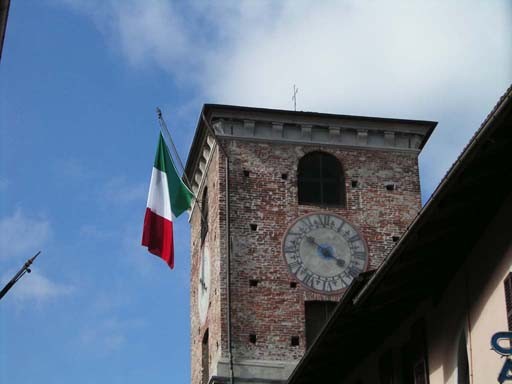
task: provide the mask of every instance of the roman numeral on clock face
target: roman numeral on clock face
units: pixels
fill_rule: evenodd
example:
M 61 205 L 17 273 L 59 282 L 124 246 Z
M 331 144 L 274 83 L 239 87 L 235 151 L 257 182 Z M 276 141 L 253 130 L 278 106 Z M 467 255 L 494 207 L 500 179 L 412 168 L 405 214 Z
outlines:
M 301 281 L 305 284 L 309 286 L 312 286 L 313 280 L 313 276 L 310 272 L 306 271 L 305 272 L 302 278 L 301 277 Z
M 359 234 L 355 233 L 357 234 L 355 234 L 348 239 L 347 240 L 352 243 L 352 242 L 356 242 L 356 241 L 360 240 Z
M 297 251 L 297 247 L 294 245 L 288 245 L 284 247 L 284 252 L 287 253 L 295 253 Z
M 327 280 L 325 281 L 324 281 L 323 285 L 323 289 L 324 291 L 331 292 L 333 289 L 333 282 Z
M 361 270 L 357 268 L 352 265 L 351 265 L 347 268 L 346 273 L 354 278 L 356 278 L 361 272 Z
M 323 227 L 329 227 L 331 222 L 331 220 L 330 216 L 324 215 L 319 215 L 319 219 L 320 223 Z
M 302 263 L 296 260 L 295 261 L 289 262 L 288 265 L 292 273 L 296 274 L 302 266 Z

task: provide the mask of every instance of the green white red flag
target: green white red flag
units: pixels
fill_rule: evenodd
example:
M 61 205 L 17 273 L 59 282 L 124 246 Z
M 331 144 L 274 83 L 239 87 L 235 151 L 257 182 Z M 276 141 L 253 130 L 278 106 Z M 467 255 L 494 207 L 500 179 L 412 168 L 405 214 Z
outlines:
M 142 245 L 147 247 L 149 252 L 160 257 L 167 262 L 171 269 L 174 267 L 173 224 L 173 220 L 185 211 L 190 209 L 194 195 L 187 187 L 179 176 L 174 165 L 161 133 L 160 135 L 152 173 L 144 221 L 144 225 L 142 239 Z

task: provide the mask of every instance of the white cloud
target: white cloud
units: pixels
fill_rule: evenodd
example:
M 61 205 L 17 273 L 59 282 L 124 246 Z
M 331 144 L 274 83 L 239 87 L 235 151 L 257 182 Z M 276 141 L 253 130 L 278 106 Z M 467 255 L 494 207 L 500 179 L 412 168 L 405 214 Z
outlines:
M 19 207 L 11 216 L 7 216 L 0 219 L 0 260 L 6 260 L 13 257 L 24 255 L 27 259 L 40 249 L 47 241 L 51 235 L 52 231 L 50 222 L 44 218 L 26 215 Z
M 468 89 L 473 86 L 480 88 L 483 75 L 491 88 L 496 86 L 496 77 L 501 78 L 499 84 L 510 80 L 503 65 L 511 64 L 509 43 L 511 28 L 507 23 L 505 5 L 461 2 L 379 1 L 307 2 L 287 1 L 282 3 L 282 11 L 272 15 L 280 22 L 261 18 L 260 22 L 245 28 L 241 25 L 235 39 L 235 48 L 228 54 L 220 53 L 215 65 L 209 67 L 209 87 L 206 92 L 213 98 L 229 102 L 285 108 L 291 108 L 291 85 L 297 83 L 299 87 L 299 109 L 336 112 L 373 114 L 428 115 L 433 103 L 448 103 L 467 102 Z M 498 73 L 489 70 L 488 64 L 495 70 L 499 67 Z
M 56 181 L 60 183 L 65 182 L 67 183 L 71 181 L 75 183 L 79 183 L 81 186 L 85 182 L 90 180 L 95 177 L 94 173 L 81 161 L 74 158 L 69 157 L 65 158 L 61 158 L 53 164 L 53 168 L 54 174 Z
M 193 1 L 180 4 L 168 1 L 108 1 L 62 0 L 91 17 L 115 50 L 122 54 L 133 66 L 156 66 L 199 90 L 201 101 L 292 109 L 292 84 L 299 85 L 298 110 L 438 120 L 440 123 L 422 159 L 426 165 L 428 182 L 435 185 L 512 79 L 512 5 L 505 0 L 489 2 L 470 0 L 425 1 L 421 0 L 371 1 L 351 0 L 313 2 L 305 0 L 261 1 Z
M 199 70 L 204 94 L 220 101 L 277 107 L 291 107 L 290 88 L 295 81 L 301 88 L 301 108 L 338 111 L 342 108 L 357 111 L 375 110 L 375 104 L 383 110 L 396 109 L 403 113 L 402 107 L 416 106 L 421 99 L 428 100 L 441 89 L 450 87 L 460 93 L 479 78 L 510 80 L 510 66 L 512 49 L 509 45 L 511 8 L 507 1 L 483 2 L 474 0 L 463 3 L 454 0 L 425 2 L 420 0 L 382 1 L 330 1 L 314 2 L 302 0 L 270 1 L 221 1 L 210 3 L 195 1 L 180 5 L 174 2 L 153 0 L 107 1 L 61 0 L 73 8 L 90 16 L 98 27 L 132 64 L 154 64 L 176 76 Z M 494 80 L 490 86 L 503 83 Z M 414 107 L 409 113 L 417 113 Z
M 115 317 L 106 317 L 102 319 L 97 319 L 88 326 L 81 329 L 79 336 L 81 345 L 91 347 L 103 354 L 107 354 L 120 348 L 126 341 L 126 333 L 134 329 L 144 326 L 144 321 L 137 319 L 121 320 Z
M 9 180 L 4 178 L 0 178 L 0 191 L 4 191 L 7 190 L 10 184 L 10 182 Z
M 79 228 L 79 232 L 81 236 L 88 240 L 101 241 L 107 240 L 112 238 L 116 235 L 111 230 L 101 229 L 97 225 L 89 224 L 84 224 Z
M 148 59 L 153 60 L 160 66 L 173 71 L 175 66 L 191 60 L 187 58 L 191 43 L 188 39 L 183 21 L 170 3 L 158 1 L 118 3 L 118 31 L 122 48 L 133 63 L 138 64 Z
M 141 183 L 137 184 L 128 182 L 125 177 L 113 177 L 105 184 L 102 195 L 108 202 L 112 202 L 120 204 L 125 204 L 138 201 L 144 203 L 147 195 L 147 185 Z
M 98 291 L 95 298 L 92 303 L 92 312 L 96 315 L 101 315 L 115 311 L 130 304 L 130 299 L 126 296 L 124 291 L 120 292 L 119 290 L 110 290 L 106 291 Z
M 129 64 L 139 68 L 154 65 L 170 73 L 186 77 L 188 79 L 195 77 L 197 71 L 195 67 L 201 60 L 201 56 L 192 52 L 199 53 L 200 49 L 198 43 L 190 33 L 189 24 L 176 4 L 172 2 L 156 0 L 126 0 L 122 1 L 114 0 L 56 0 L 74 10 L 89 16 L 96 26 L 106 37 L 107 44 L 120 53 L 128 60 Z
M 60 297 L 70 295 L 74 290 L 74 286 L 54 282 L 49 279 L 36 270 L 32 270 L 31 274 L 25 274 L 14 286 L 7 294 L 14 302 L 18 304 L 28 302 L 34 302 L 37 304 L 42 304 Z M 2 287 L 15 275 L 16 271 L 14 270 L 10 270 L 2 276 Z

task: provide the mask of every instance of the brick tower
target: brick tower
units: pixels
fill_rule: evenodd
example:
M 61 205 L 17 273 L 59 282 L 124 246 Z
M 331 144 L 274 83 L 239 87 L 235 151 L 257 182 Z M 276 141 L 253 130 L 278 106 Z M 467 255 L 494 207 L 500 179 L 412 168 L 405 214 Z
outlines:
M 203 107 L 185 170 L 200 201 L 193 208 L 191 219 L 191 352 L 192 384 L 223 383 L 280 383 L 285 381 L 323 325 L 335 303 L 359 273 L 377 268 L 421 207 L 417 156 L 437 124 L 432 122 L 299 112 L 210 104 Z

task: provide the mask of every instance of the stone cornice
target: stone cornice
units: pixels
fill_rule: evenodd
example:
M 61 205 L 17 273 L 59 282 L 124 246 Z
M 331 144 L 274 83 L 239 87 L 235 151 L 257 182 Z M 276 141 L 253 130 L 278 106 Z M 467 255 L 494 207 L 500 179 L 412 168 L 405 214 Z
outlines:
M 201 112 L 210 123 L 217 137 L 223 139 L 233 139 L 304 145 L 327 145 L 355 149 L 359 148 L 390 151 L 404 151 L 419 154 L 437 123 L 430 121 L 342 115 L 244 107 L 225 105 L 206 104 Z M 202 118 L 200 117 L 185 170 L 191 182 L 194 193 L 199 193 L 215 144 L 215 140 L 208 131 Z
M 376 127 L 370 128 L 363 126 L 331 125 L 327 126 L 310 124 L 293 124 L 274 121 L 266 121 L 242 120 L 221 118 L 213 121 L 217 137 L 250 140 L 280 142 L 287 142 L 301 144 L 330 145 L 371 148 L 386 150 L 410 150 L 420 152 L 425 133 L 415 129 L 401 129 L 391 126 L 380 128 Z

